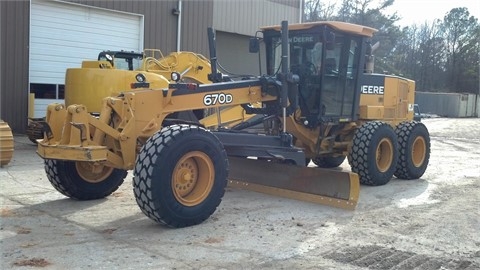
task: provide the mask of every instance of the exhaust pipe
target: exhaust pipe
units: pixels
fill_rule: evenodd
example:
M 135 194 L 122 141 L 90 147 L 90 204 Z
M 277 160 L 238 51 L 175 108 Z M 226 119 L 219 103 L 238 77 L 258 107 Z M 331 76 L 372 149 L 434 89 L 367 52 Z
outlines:
M 367 47 L 365 67 L 365 73 L 371 74 L 374 70 L 374 62 L 375 58 L 373 54 L 375 50 L 377 50 L 379 47 L 380 43 L 378 42 L 377 42 L 373 45 L 369 45 L 371 46 Z

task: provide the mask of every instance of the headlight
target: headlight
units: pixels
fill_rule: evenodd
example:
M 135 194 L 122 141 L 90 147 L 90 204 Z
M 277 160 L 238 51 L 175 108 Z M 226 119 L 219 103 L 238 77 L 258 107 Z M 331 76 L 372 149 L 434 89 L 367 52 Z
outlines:
M 181 75 L 177 72 L 172 72 L 171 75 L 171 80 L 177 82 L 181 79 Z

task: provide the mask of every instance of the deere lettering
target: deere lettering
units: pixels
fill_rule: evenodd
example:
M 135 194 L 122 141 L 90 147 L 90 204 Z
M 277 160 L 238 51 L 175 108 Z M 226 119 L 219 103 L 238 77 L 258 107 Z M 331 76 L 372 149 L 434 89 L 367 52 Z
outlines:
M 295 36 L 297 37 L 293 37 L 289 38 L 289 42 L 298 43 L 305 43 L 314 42 L 314 38 L 311 36 Z
M 378 94 L 383 95 L 384 93 L 384 86 L 368 85 L 363 85 L 361 88 L 361 93 L 364 94 Z

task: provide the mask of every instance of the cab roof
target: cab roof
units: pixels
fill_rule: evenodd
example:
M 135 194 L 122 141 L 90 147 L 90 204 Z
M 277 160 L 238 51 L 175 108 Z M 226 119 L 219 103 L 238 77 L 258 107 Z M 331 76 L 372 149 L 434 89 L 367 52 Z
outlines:
M 325 25 L 339 31 L 368 37 L 372 37 L 378 30 L 370 27 L 349 23 L 337 21 L 318 21 L 316 22 L 312 22 L 296 24 L 289 24 L 288 27 L 289 30 L 305 30 L 317 26 Z M 281 31 L 281 25 L 271 26 L 261 27 L 261 30 L 265 31 L 266 30 L 272 30 Z

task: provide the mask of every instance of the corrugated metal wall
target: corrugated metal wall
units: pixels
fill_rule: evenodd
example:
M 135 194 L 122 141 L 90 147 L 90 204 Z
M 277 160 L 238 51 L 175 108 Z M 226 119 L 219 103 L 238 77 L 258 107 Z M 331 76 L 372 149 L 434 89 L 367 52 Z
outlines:
M 252 54 L 248 53 L 249 38 L 255 34 L 261 26 L 276 25 L 280 24 L 282 20 L 287 20 L 291 23 L 300 23 L 300 8 L 301 0 L 266 0 L 262 1 L 246 0 L 230 0 L 228 1 L 215 1 L 213 9 L 213 26 L 217 31 L 217 55 L 219 63 L 229 71 L 238 74 L 242 74 L 259 75 L 259 60 L 257 54 Z M 262 71 L 265 72 L 265 54 L 262 53 Z
M 282 20 L 287 20 L 291 23 L 300 23 L 300 0 L 293 1 L 269 0 L 264 1 L 248 0 L 232 0 L 230 1 L 215 1 L 215 4 L 213 8 L 213 27 L 217 30 L 245 35 L 253 36 L 260 26 L 279 25 Z
M 216 32 L 217 56 L 219 64 L 229 71 L 235 74 L 252 75 L 260 75 L 258 54 L 254 53 L 249 53 L 249 38 L 250 37 L 226 32 L 218 31 Z M 264 46 L 262 46 L 261 61 L 263 74 L 266 74 L 266 61 L 265 57 Z
M 29 58 L 28 54 L 29 36 L 29 1 L 0 1 L 0 83 L 1 87 L 0 92 L 0 118 L 9 123 L 9 124 L 14 131 L 23 131 L 27 124 L 28 98 L 28 64 Z
M 220 1 L 206 0 L 198 1 L 200 0 L 182 0 L 182 33 L 181 50 L 186 51 L 193 51 L 204 55 L 208 57 L 208 43 L 207 28 L 212 26 L 213 18 L 213 7 Z

